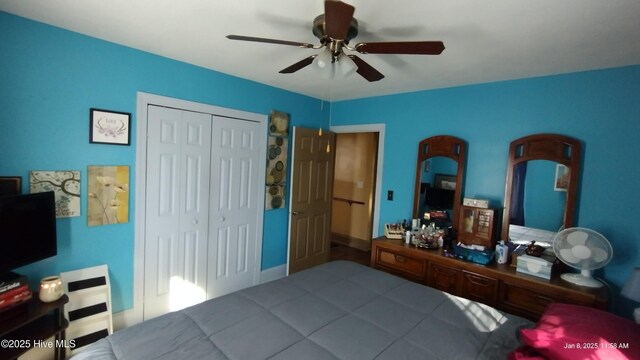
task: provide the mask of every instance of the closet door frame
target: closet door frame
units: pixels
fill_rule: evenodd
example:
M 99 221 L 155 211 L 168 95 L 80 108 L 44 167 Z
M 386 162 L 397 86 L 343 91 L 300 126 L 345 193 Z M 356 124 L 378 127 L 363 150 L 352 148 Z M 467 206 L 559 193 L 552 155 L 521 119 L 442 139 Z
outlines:
M 258 147 L 261 158 L 266 159 L 266 146 L 268 123 L 268 115 L 248 112 L 152 94 L 141 92 L 137 92 L 137 106 L 135 126 L 136 136 L 135 194 L 134 214 L 135 222 L 134 230 L 133 289 L 133 308 L 114 315 L 114 328 L 118 329 L 136 324 L 143 320 L 144 257 L 145 245 L 145 213 L 146 193 L 147 133 L 147 110 L 149 105 L 161 106 L 233 118 L 258 122 L 261 126 L 260 135 L 262 144 Z M 258 203 L 259 209 L 256 221 L 256 230 L 259 237 L 256 247 L 256 260 L 255 275 L 256 283 L 259 283 L 261 268 L 263 224 L 264 202 L 264 191 L 258 191 Z M 265 174 L 266 168 L 266 161 L 258 163 L 258 174 Z

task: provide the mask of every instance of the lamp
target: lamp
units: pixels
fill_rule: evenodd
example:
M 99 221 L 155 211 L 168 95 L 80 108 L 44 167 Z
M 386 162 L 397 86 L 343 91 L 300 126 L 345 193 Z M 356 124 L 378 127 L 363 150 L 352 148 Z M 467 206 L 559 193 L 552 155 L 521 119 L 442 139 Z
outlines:
M 333 60 L 332 55 L 329 49 L 325 49 L 325 50 L 315 57 L 313 61 L 314 65 L 315 65 L 320 68 L 324 68 L 328 66 L 332 63 Z
M 343 53 L 339 58 L 338 61 L 338 65 L 343 76 L 348 76 L 355 72 L 358 68 L 354 61 L 347 55 Z
M 621 292 L 621 295 L 636 302 L 640 302 L 640 267 L 635 267 L 630 276 L 627 280 Z M 634 318 L 636 322 L 640 324 L 640 306 L 634 310 Z
M 328 79 L 333 79 L 335 75 L 335 70 L 333 64 L 334 59 L 332 53 L 328 49 L 324 49 L 326 50 L 319 54 L 314 58 L 313 63 L 320 72 L 322 77 Z
M 355 62 L 347 55 L 343 53 L 339 53 L 336 55 L 328 48 L 327 48 L 314 58 L 313 63 L 316 67 L 320 69 L 322 76 L 329 79 L 333 79 L 338 68 L 341 74 L 346 77 L 355 72 L 358 68 Z

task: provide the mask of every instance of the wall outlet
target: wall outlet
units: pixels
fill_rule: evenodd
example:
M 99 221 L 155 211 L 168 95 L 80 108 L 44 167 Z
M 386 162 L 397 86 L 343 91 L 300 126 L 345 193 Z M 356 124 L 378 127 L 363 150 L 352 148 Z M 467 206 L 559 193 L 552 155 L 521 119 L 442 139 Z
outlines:
M 388 190 L 387 196 L 387 200 L 392 201 L 393 201 L 393 190 Z

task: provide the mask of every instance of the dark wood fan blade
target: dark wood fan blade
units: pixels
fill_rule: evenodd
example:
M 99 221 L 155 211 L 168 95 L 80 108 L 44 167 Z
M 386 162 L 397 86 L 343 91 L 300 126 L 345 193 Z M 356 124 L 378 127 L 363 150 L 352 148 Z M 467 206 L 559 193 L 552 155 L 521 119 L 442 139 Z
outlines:
M 313 59 L 318 55 L 312 55 L 280 71 L 278 72 L 284 74 L 293 73 L 309 65 L 313 62 Z
M 370 82 L 378 81 L 384 78 L 384 75 L 379 72 L 374 68 L 370 65 L 355 55 L 348 55 L 355 63 L 358 67 L 357 72 L 359 74 L 363 77 Z
M 443 42 L 439 41 L 419 41 L 417 42 L 383 42 L 361 43 L 356 44 L 355 49 L 357 51 L 364 54 L 368 53 L 377 54 L 406 54 L 429 55 L 440 55 L 445 48 Z
M 314 48 L 314 45 L 307 43 L 296 42 L 290 41 L 273 39 L 247 36 L 235 35 L 227 35 L 226 37 L 232 40 L 236 40 L 265 43 L 285 45 L 301 47 L 302 48 Z
M 346 39 L 355 9 L 354 7 L 348 4 L 338 1 L 327 0 L 325 3 L 325 33 L 330 37 L 337 40 L 342 40 Z

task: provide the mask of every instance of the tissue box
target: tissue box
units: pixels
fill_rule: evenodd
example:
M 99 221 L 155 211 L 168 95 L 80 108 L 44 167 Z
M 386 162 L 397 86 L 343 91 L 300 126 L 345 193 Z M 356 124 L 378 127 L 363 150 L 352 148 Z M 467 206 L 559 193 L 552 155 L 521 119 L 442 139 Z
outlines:
M 543 278 L 549 280 L 551 276 L 552 262 L 546 260 L 542 258 L 528 255 L 525 254 L 517 257 L 517 272 L 525 273 L 526 274 Z

